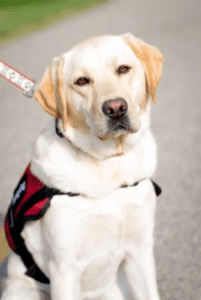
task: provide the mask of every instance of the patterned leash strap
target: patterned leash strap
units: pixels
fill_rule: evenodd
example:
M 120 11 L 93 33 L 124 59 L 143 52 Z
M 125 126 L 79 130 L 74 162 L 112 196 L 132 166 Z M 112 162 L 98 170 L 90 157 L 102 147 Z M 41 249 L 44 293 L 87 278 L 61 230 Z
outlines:
M 20 89 L 23 90 L 23 93 L 26 97 L 31 98 L 33 95 L 36 83 L 37 83 L 37 80 L 35 79 L 31 79 L 11 66 L 2 60 L 0 60 L 0 76 L 2 77 L 9 82 Z

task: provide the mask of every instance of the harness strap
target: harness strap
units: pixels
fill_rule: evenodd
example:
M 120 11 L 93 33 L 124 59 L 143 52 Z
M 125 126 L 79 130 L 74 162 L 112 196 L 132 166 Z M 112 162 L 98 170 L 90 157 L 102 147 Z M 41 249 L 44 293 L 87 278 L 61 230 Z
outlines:
M 160 186 L 155 182 L 151 179 L 152 184 L 153 184 L 156 195 L 157 196 L 159 196 L 162 192 L 162 190 Z

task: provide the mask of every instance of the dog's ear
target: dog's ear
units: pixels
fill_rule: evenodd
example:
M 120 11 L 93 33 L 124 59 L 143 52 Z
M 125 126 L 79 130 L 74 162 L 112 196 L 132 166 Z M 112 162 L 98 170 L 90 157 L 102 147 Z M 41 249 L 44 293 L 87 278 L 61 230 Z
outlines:
M 151 96 L 154 103 L 157 104 L 156 93 L 155 91 L 161 77 L 162 71 L 163 56 L 162 55 L 159 50 L 155 47 L 147 44 L 139 38 L 135 38 L 131 33 L 126 33 L 123 37 L 125 41 L 134 52 L 137 57 L 141 62 L 144 68 L 145 73 L 148 87 Z
M 63 84 L 63 76 L 64 58 L 54 58 L 49 66 L 46 71 L 40 82 L 36 87 L 36 89 L 34 93 L 34 97 L 44 110 L 53 116 L 57 118 L 62 118 L 64 130 L 66 128 L 67 122 L 67 101 L 64 93 Z

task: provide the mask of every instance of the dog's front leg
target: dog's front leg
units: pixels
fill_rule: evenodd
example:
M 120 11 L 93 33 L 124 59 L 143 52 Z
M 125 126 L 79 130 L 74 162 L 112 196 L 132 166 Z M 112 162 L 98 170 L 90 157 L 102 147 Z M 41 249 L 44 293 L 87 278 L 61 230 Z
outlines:
M 140 248 L 127 255 L 124 262 L 124 267 L 127 278 L 133 294 L 136 300 L 160 300 L 159 294 L 158 292 L 156 278 L 155 265 L 153 251 L 152 247 L 144 248 L 145 247 Z
M 25 276 L 26 268 L 21 259 L 18 255 L 13 252 L 11 252 L 9 257 L 8 264 L 8 277 L 6 280 L 6 285 L 4 291 L 3 290 L 2 300 L 41 300 L 40 291 L 36 281 L 26 275 Z
M 63 262 L 59 262 L 53 261 L 55 262 L 50 262 L 50 266 L 51 286 L 51 299 L 54 300 L 80 300 L 80 292 L 79 277 L 79 273 L 76 268 L 76 267 L 64 261 Z

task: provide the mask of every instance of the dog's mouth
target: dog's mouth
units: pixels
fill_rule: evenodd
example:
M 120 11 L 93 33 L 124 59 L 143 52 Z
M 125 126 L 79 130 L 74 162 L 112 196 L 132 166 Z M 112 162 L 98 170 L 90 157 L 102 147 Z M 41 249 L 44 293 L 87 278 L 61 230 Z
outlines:
M 107 129 L 106 133 L 98 137 L 101 139 L 101 140 L 109 137 L 115 137 L 115 138 L 121 135 L 123 135 L 129 133 L 134 133 L 135 131 L 132 127 L 127 117 L 125 117 L 125 118 L 117 120 L 108 120 Z
M 120 119 L 112 120 L 108 120 L 108 129 L 110 130 L 108 130 L 110 134 L 116 134 L 120 133 L 129 132 L 133 131 L 131 127 L 131 125 L 129 121 L 128 117 L 124 116 L 126 117 L 124 117 Z
M 111 132 L 115 132 L 116 133 L 120 131 L 127 131 L 131 128 L 126 128 L 128 127 L 122 124 L 118 124 L 114 126 L 110 131 Z

